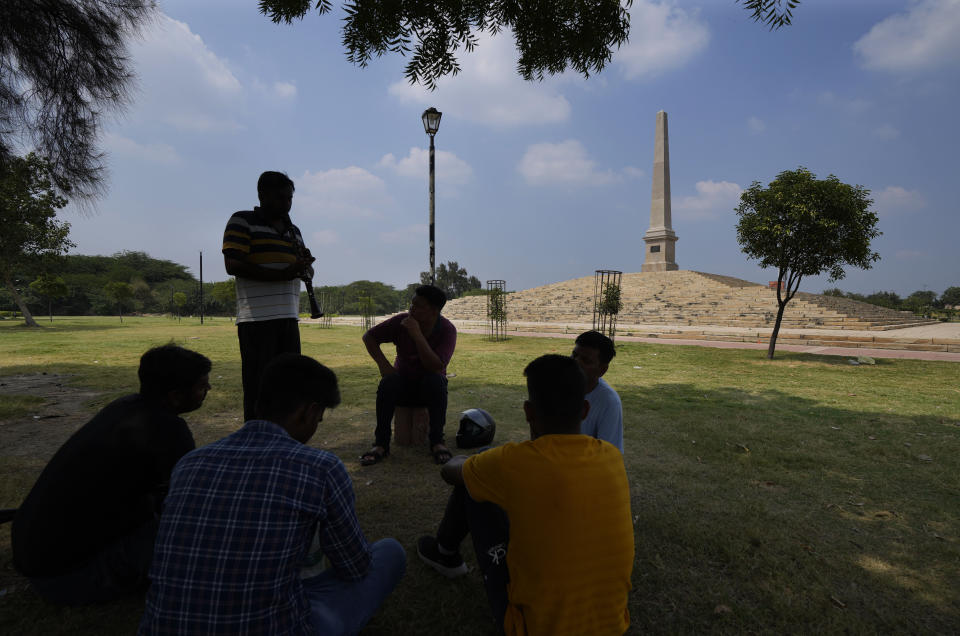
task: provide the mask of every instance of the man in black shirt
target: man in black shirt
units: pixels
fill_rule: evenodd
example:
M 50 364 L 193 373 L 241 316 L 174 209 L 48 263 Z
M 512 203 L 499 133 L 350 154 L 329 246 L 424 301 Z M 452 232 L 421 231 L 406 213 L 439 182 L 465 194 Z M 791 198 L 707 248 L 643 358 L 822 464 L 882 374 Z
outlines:
M 13 519 L 12 540 L 14 564 L 42 597 L 55 603 L 78 604 L 110 600 L 126 593 L 145 590 L 161 506 L 173 467 L 184 454 L 195 448 L 194 438 L 180 414 L 199 409 L 209 389 L 210 360 L 200 354 L 171 344 L 151 349 L 141 357 L 139 369 L 140 392 L 111 402 L 71 436 L 49 462 Z

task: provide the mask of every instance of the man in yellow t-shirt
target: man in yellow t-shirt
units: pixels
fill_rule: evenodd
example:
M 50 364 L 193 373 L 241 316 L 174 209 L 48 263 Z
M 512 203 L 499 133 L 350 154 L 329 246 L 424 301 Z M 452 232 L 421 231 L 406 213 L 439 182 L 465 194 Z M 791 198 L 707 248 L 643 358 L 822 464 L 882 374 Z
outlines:
M 494 619 L 508 635 L 622 634 L 630 624 L 627 604 L 634 553 L 629 490 L 622 454 L 610 443 L 580 434 L 580 424 L 590 408 L 585 399 L 585 377 L 574 359 L 548 354 L 532 361 L 525 370 L 529 399 L 523 403 L 532 441 L 505 444 L 470 457 L 456 456 L 442 468 L 441 476 L 454 487 L 436 536 L 423 536 L 418 542 L 418 554 L 424 562 L 451 579 L 468 571 L 458 549 L 463 539 L 471 533 Z

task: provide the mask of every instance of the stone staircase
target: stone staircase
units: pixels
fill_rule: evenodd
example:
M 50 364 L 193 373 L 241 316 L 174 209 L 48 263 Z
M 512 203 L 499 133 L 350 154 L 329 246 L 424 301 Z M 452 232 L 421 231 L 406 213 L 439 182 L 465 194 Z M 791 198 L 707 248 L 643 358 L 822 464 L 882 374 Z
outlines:
M 678 271 L 623 274 L 621 286 L 622 309 L 617 318 L 618 331 L 633 325 L 705 325 L 750 328 L 773 328 L 777 311 L 776 290 L 736 278 L 685 270 Z M 809 329 L 884 330 L 929 324 L 936 321 L 918 320 L 913 315 L 847 299 L 799 292 L 787 305 L 781 328 Z M 595 277 L 588 276 L 512 293 L 507 296 L 507 322 L 558 323 L 592 323 L 595 288 Z M 483 321 L 486 317 L 486 296 L 471 296 L 450 301 L 442 311 L 450 319 Z

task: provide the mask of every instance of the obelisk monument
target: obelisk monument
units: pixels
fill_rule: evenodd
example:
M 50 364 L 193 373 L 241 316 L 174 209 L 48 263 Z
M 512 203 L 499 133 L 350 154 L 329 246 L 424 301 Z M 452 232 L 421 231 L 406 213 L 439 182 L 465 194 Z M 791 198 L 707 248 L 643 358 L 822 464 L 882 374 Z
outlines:
M 655 149 L 652 183 L 652 193 L 650 213 L 650 226 L 643 238 L 646 243 L 646 256 L 640 272 L 656 272 L 678 270 L 678 266 L 675 260 L 675 244 L 678 239 L 672 228 L 667 112 L 661 110 L 656 115 Z

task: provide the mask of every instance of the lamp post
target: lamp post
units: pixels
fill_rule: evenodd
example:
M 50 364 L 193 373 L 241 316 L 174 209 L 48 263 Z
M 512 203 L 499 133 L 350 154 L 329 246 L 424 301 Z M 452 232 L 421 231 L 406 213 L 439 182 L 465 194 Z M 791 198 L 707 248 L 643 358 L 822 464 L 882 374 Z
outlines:
M 429 167 L 429 233 L 430 267 L 431 284 L 435 284 L 435 160 L 434 137 L 438 130 L 442 114 L 433 106 L 423 112 L 422 119 L 425 131 L 430 136 Z

